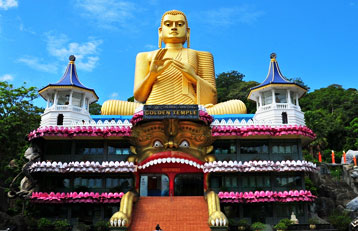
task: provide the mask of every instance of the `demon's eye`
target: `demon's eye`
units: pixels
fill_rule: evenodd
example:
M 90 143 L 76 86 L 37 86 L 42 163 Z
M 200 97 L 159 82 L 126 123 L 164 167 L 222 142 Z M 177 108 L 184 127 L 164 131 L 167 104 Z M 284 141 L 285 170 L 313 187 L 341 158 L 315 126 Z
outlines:
M 157 140 L 153 143 L 153 147 L 157 148 L 162 147 L 163 147 L 163 143 L 162 145 L 161 141 Z
M 190 146 L 188 141 L 184 140 L 180 143 L 179 147 L 186 148 Z

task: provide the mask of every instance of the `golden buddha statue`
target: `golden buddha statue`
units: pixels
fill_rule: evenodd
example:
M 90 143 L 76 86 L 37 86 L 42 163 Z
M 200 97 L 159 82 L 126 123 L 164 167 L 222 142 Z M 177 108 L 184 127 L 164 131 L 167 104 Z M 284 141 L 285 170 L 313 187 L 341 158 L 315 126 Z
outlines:
M 166 12 L 162 17 L 161 24 L 159 31 L 159 49 L 154 51 L 138 53 L 136 60 L 134 90 L 134 97 L 137 102 L 128 102 L 117 100 L 109 100 L 104 103 L 101 110 L 102 115 L 133 115 L 136 107 L 145 104 L 151 105 L 156 104 L 198 104 L 206 107 L 209 114 L 242 114 L 246 113 L 246 106 L 241 100 L 232 100 L 217 104 L 217 93 L 215 81 L 215 74 L 212 53 L 189 49 L 190 31 L 186 17 L 184 13 L 176 10 Z M 161 48 L 162 42 L 165 42 L 165 48 Z M 185 42 L 187 42 L 187 48 L 182 47 Z

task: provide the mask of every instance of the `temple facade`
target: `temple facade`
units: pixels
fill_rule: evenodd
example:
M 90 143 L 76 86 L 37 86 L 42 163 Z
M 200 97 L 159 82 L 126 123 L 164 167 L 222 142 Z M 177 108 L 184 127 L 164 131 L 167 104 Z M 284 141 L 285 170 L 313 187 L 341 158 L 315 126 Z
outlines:
M 280 71 L 275 55 L 271 55 L 268 77 L 259 85 L 251 89 L 249 99 L 256 102 L 257 110 L 255 114 L 234 114 L 210 115 L 204 106 L 196 105 L 159 105 L 139 106 L 133 115 L 89 115 L 89 104 L 98 100 L 95 90 L 85 87 L 79 80 L 75 67 L 75 59 L 71 56 L 66 72 L 59 82 L 47 86 L 38 92 L 48 102 L 39 127 L 27 136 L 32 146 L 39 150 L 40 158 L 29 167 L 30 173 L 37 182 L 37 186 L 29 192 L 29 199 L 41 215 L 51 218 L 66 218 L 73 224 L 80 222 L 93 224 L 100 220 L 108 220 L 113 228 L 120 227 L 131 230 L 132 219 L 138 211 L 135 202 L 149 196 L 153 202 L 159 197 L 202 197 L 208 202 L 207 223 L 208 230 L 220 227 L 224 230 L 232 229 L 239 220 L 245 218 L 251 223 L 259 221 L 268 224 L 276 224 L 281 218 L 289 218 L 293 212 L 301 223 L 307 222 L 308 206 L 315 198 L 305 187 L 304 179 L 305 173 L 316 171 L 316 165 L 303 160 L 302 147 L 316 137 L 313 132 L 305 126 L 304 117 L 299 105 L 299 99 L 307 91 L 303 87 L 287 80 Z

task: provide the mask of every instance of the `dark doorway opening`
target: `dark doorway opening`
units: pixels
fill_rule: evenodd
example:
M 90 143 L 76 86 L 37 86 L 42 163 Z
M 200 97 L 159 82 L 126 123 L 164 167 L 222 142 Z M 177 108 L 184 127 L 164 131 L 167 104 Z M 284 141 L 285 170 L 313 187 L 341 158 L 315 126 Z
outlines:
M 286 112 L 282 112 L 282 123 L 284 124 L 288 124 L 288 117 Z
M 64 118 L 63 114 L 59 114 L 57 118 L 57 125 L 63 125 L 63 122 Z
M 177 196 L 203 196 L 204 194 L 203 179 L 203 174 L 177 174 L 175 178 L 175 182 L 174 195 Z

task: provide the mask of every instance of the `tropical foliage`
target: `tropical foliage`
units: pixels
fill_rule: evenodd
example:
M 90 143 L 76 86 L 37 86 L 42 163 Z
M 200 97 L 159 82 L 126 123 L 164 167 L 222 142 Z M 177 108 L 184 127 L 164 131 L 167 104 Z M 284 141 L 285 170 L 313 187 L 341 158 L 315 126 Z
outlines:
M 36 87 L 24 87 L 26 86 L 16 87 L 9 83 L 0 81 L 0 161 L 0 170 L 0 177 L 1 187 L 8 187 L 12 179 L 20 170 L 24 162 L 23 154 L 28 144 L 26 136 L 29 132 L 39 126 L 40 118 L 40 114 L 43 110 L 33 104 L 33 100 L 38 96 Z

